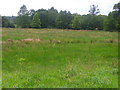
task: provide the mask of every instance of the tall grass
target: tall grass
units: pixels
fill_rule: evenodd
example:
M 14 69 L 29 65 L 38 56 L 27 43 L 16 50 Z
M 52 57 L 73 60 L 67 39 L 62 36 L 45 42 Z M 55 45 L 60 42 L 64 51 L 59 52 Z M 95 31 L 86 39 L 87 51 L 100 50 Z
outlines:
M 3 31 L 3 61 L 2 59 L 3 65 L 3 79 L 2 83 L 3 83 L 2 87 L 5 88 L 44 88 L 84 88 L 118 88 L 118 64 L 117 66 L 118 60 L 118 40 L 117 36 L 118 36 L 116 32 L 94 31 L 84 31 L 53 29 L 8 29 L 4 28 Z M 31 39 L 39 39 L 42 41 L 38 42 L 25 42 L 21 40 L 26 39 L 28 38 Z M 112 63 L 117 63 L 115 64 Z

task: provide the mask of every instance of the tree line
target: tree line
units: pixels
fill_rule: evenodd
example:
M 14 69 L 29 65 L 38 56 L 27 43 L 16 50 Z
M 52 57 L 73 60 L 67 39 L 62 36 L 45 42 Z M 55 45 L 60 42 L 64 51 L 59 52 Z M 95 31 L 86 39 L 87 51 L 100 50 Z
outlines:
M 16 28 L 14 27 L 21 28 L 52 28 L 69 29 L 74 29 L 81 30 L 79 29 L 88 30 L 100 30 L 115 31 L 119 31 L 120 29 L 120 2 L 116 4 L 115 4 L 113 8 L 114 11 L 110 12 L 107 17 L 107 15 L 103 15 L 99 14 L 100 12 L 100 11 L 96 5 L 91 5 L 90 8 L 89 13 L 86 15 L 80 15 L 76 13 L 72 15 L 70 11 L 62 11 L 62 9 L 59 13 L 58 10 L 53 7 L 47 10 L 45 9 L 39 9 L 36 11 L 33 9 L 27 10 L 27 7 L 25 5 L 21 6 L 20 11 L 19 9 L 18 15 L 17 17 L 13 16 L 12 18 L 4 16 L 2 16 L 2 27 L 7 27 Z

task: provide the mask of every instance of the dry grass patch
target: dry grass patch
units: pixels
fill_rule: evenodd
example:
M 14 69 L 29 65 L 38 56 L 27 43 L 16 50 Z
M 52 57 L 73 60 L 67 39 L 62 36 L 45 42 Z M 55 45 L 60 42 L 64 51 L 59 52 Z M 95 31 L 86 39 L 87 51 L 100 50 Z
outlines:
M 16 40 L 8 39 L 5 41 L 1 41 L 0 44 L 11 43 L 19 43 L 22 42 L 20 43 L 24 42 L 26 43 L 27 42 L 41 42 L 41 39 L 35 39 L 27 38 L 29 39 Z
M 33 39 L 29 38 L 27 39 L 23 39 L 20 41 L 25 42 L 40 42 L 42 40 L 40 39 Z

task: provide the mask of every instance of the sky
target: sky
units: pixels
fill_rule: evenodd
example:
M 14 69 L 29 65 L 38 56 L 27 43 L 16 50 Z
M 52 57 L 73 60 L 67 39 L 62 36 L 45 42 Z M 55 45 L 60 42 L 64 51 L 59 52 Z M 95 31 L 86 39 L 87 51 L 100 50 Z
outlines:
M 44 9 L 48 9 L 52 7 L 53 7 L 59 11 L 61 10 L 65 10 L 70 11 L 73 15 L 73 13 L 77 13 L 83 15 L 83 14 L 87 14 L 90 12 L 88 12 L 90 9 L 90 5 L 94 5 L 92 4 L 98 5 L 98 7 L 100 10 L 100 14 L 104 15 L 108 15 L 109 12 L 113 11 L 113 7 L 115 3 L 116 5 L 120 0 L 1 0 L 0 3 L 0 15 L 5 16 L 17 16 L 17 14 L 20 9 L 20 8 L 22 5 L 26 5 L 26 6 L 28 10 L 32 9 L 37 10 L 42 8 Z

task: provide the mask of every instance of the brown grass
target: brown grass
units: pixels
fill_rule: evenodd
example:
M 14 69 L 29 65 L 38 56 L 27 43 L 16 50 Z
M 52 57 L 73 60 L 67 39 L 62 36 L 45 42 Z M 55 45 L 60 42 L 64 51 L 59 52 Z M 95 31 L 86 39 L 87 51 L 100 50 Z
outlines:
M 40 39 L 33 39 L 27 38 L 29 39 L 23 39 L 20 41 L 25 42 L 40 42 L 42 40 Z

